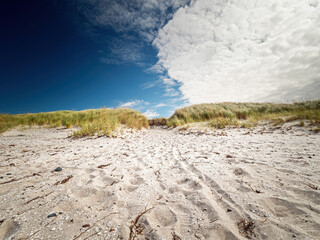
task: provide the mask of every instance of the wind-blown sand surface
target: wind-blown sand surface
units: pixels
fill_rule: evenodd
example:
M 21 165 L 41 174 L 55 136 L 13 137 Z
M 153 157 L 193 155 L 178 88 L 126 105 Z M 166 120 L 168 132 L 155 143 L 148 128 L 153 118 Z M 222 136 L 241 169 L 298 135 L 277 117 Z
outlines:
M 7 131 L 0 138 L 0 239 L 200 239 L 245 239 L 249 237 L 255 239 L 320 239 L 320 135 L 300 127 L 284 126 L 278 129 L 273 129 L 260 127 L 250 131 L 246 129 L 235 129 L 205 133 L 190 133 L 157 128 L 143 131 L 129 135 L 125 138 L 89 138 L 77 139 L 67 138 L 72 130 L 43 128 Z M 53 171 L 60 166 L 63 171 Z

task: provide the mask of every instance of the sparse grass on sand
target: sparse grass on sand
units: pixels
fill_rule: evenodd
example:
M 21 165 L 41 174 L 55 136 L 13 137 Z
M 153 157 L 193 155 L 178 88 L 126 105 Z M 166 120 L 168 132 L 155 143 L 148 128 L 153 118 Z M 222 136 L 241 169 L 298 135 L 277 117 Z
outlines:
M 40 126 L 57 127 L 64 126 L 68 128 L 73 127 L 80 127 L 79 131 L 74 131 L 73 135 L 76 137 L 91 136 L 95 135 L 101 136 L 103 135 L 108 136 L 112 136 L 118 127 L 123 124 L 130 128 L 136 129 L 147 128 L 148 126 L 148 121 L 146 117 L 139 112 L 129 109 L 121 108 L 123 109 L 93 109 L 81 111 L 61 111 L 42 113 L 35 113 L 11 115 L 5 114 L 0 114 L 0 133 L 17 126 L 32 126 L 36 125 Z
M 297 120 L 301 120 L 299 125 L 303 126 L 304 124 L 303 120 L 308 120 L 311 126 L 316 126 L 318 130 L 320 127 L 320 100 L 299 102 L 289 104 L 261 103 L 228 103 L 206 104 L 200 104 L 187 107 L 176 110 L 174 114 L 168 119 L 168 126 L 175 127 L 196 122 L 209 122 L 208 127 L 223 128 L 227 126 L 244 127 L 250 127 L 256 125 L 261 120 L 267 120 L 272 122 L 275 124 L 283 124 L 281 123 Z

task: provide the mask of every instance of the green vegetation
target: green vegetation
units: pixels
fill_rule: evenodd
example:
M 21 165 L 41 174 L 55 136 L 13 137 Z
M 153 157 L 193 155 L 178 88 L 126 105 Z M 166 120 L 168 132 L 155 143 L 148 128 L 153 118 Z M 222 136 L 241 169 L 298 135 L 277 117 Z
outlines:
M 167 118 L 161 117 L 162 118 L 149 119 L 148 122 L 149 126 L 164 126 L 168 125 L 168 121 Z
M 208 122 L 208 127 L 221 128 L 225 128 L 226 126 L 243 127 L 247 128 L 254 126 L 261 120 L 266 120 L 276 125 L 282 124 L 286 122 L 300 120 L 300 126 L 306 126 L 306 119 L 311 126 L 315 126 L 315 131 L 320 131 L 320 100 L 314 101 L 299 102 L 291 104 L 251 103 L 231 103 L 203 104 L 195 105 L 176 110 L 174 114 L 169 119 L 161 118 L 147 120 L 145 116 L 139 112 L 129 109 L 101 109 L 78 111 L 60 111 L 43 113 L 11 115 L 5 114 L 0 114 L 0 133 L 17 126 L 32 126 L 36 125 L 40 126 L 57 127 L 64 126 L 68 128 L 73 127 L 79 127 L 79 129 L 72 134 L 77 137 L 98 135 L 99 136 L 113 136 L 120 125 L 124 125 L 130 128 L 137 129 L 150 126 L 161 126 L 166 125 L 170 127 L 175 127 L 197 122 Z
M 36 125 L 40 126 L 57 127 L 64 126 L 68 128 L 75 126 L 81 128 L 77 131 L 74 131 L 74 136 L 78 137 L 87 136 L 91 136 L 96 134 L 99 136 L 105 135 L 106 136 L 112 136 L 117 127 L 123 124 L 130 128 L 139 129 L 143 127 L 148 127 L 148 122 L 146 117 L 139 112 L 129 109 L 98 109 L 79 111 L 61 111 L 42 113 L 35 113 L 12 115 L 4 114 L 0 114 L 0 133 L 17 126 L 32 126 Z
M 227 126 L 239 126 L 240 124 L 240 122 L 235 118 L 228 118 L 222 117 L 218 117 L 213 119 L 208 123 L 209 128 L 210 127 L 221 129 L 225 128 Z
M 320 100 L 314 101 L 298 102 L 291 104 L 256 103 L 229 103 L 207 104 L 203 104 L 195 105 L 176 110 L 174 114 L 168 119 L 168 126 L 175 127 L 190 123 L 199 122 L 209 122 L 209 127 L 223 128 L 229 125 L 239 127 L 250 127 L 256 125 L 261 120 L 266 120 L 274 122 L 274 124 L 281 124 L 285 122 L 297 120 L 309 120 L 311 125 L 316 126 L 320 126 Z M 304 122 L 299 124 L 303 126 Z

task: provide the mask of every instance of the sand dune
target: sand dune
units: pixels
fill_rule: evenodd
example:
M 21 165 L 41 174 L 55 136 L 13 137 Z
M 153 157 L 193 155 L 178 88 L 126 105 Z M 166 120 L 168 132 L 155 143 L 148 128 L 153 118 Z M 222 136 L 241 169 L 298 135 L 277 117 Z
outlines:
M 259 127 L 251 131 L 244 129 L 230 129 L 226 131 L 200 132 L 170 130 L 157 128 L 143 131 L 128 135 L 124 138 L 89 138 L 77 139 L 67 138 L 71 130 L 45 128 L 7 131 L 0 138 L 0 239 L 197 239 L 320 239 L 320 135 L 296 126 L 284 127 L 277 129 Z

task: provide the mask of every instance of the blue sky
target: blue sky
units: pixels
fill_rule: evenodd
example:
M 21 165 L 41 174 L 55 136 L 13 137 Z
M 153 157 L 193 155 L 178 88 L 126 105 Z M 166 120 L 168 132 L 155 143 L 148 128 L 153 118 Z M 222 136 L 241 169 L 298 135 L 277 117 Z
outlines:
M 253 101 L 257 102 L 270 101 L 284 102 L 298 100 L 320 98 L 320 44 L 320 5 L 318 0 L 301 1 L 297 0 L 286 1 L 240 0 L 236 1 L 202 0 L 37 0 L 30 1 L 15 0 L 2 3 L 0 14 L 1 37 L 0 42 L 0 113 L 19 113 L 61 110 L 78 110 L 105 107 L 131 107 L 144 113 L 149 117 L 170 116 L 175 109 L 191 104 L 228 101 Z
M 32 2 L 22 1 L 9 1 L 2 10 L 0 48 L 1 54 L 0 59 L 1 67 L 0 76 L 1 80 L 0 113 L 20 113 L 49 111 L 70 109 L 77 110 L 105 107 L 131 107 L 147 114 L 151 117 L 160 116 L 167 116 L 182 102 L 176 92 L 174 98 L 166 95 L 166 88 L 159 80 L 162 75 L 149 70 L 157 61 L 155 48 L 138 37 L 128 40 L 109 26 L 105 27 L 93 26 L 92 29 L 87 29 L 88 20 L 81 13 L 74 9 L 79 6 L 71 2 L 62 4 L 55 1 L 37 0 Z M 121 53 L 122 46 L 116 47 L 117 43 L 132 45 L 133 49 L 123 49 Z M 122 55 L 131 54 L 131 58 Z M 135 45 L 139 45 L 138 50 L 135 50 Z M 132 31 L 131 36 L 137 35 Z

